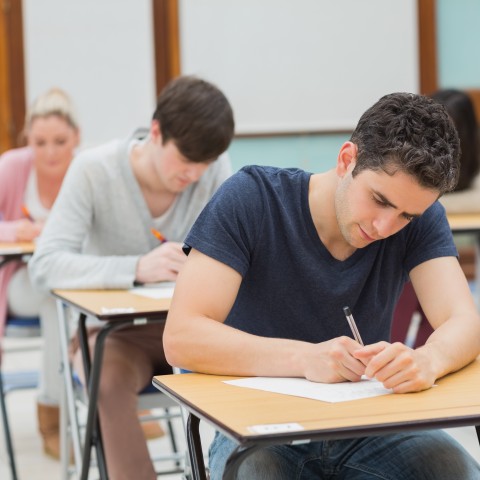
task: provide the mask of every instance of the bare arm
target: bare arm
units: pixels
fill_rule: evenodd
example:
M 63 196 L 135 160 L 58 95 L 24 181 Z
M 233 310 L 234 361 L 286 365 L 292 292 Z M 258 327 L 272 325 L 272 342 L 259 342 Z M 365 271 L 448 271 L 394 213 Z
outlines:
M 167 359 L 172 365 L 199 372 L 219 374 L 262 376 L 286 376 L 305 377 L 315 381 L 336 382 L 347 380 L 357 381 L 364 372 L 364 365 L 353 357 L 352 352 L 361 347 L 351 338 L 343 337 L 319 344 L 291 340 L 259 337 L 238 330 L 223 324 L 235 300 L 242 280 L 240 274 L 231 268 L 193 249 L 178 277 L 174 296 L 168 317 L 164 334 L 164 347 Z
M 361 358 L 367 363 L 366 374 L 383 382 L 387 388 L 393 388 L 395 392 L 401 393 L 426 389 L 431 387 L 436 379 L 461 368 L 473 360 L 480 352 L 480 319 L 464 275 L 455 257 L 442 257 L 425 262 L 413 269 L 410 275 L 416 293 L 427 317 L 435 330 L 424 345 L 415 350 L 398 343 L 392 345 L 385 342 L 368 346 L 355 354 L 356 358 Z

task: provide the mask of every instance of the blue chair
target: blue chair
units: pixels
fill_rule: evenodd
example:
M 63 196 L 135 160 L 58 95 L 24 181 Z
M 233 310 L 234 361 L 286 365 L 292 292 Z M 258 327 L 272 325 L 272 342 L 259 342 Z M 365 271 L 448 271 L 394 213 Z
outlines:
M 34 389 L 38 387 L 39 383 L 39 370 L 21 370 L 5 372 L 2 367 L 1 356 L 0 357 L 0 405 L 6 446 L 10 465 L 12 480 L 18 480 L 14 451 L 6 402 L 6 395 L 16 390 Z M 40 321 L 38 317 L 29 318 L 15 317 L 8 317 L 5 330 L 5 337 L 16 339 L 24 339 L 32 337 L 41 337 Z M 21 346 L 7 351 L 2 349 L 2 353 L 18 353 L 38 349 L 38 342 L 35 346 L 27 345 L 22 341 Z

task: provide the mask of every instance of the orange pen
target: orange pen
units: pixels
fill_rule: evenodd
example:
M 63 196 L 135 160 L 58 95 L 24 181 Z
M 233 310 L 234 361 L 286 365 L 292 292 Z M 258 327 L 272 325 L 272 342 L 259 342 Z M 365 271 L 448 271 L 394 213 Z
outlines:
M 21 210 L 25 217 L 31 221 L 35 221 L 34 220 L 30 213 L 28 209 L 25 205 L 22 205 Z
M 151 229 L 151 233 L 161 242 L 159 243 L 165 243 L 167 240 L 159 231 L 152 227 Z

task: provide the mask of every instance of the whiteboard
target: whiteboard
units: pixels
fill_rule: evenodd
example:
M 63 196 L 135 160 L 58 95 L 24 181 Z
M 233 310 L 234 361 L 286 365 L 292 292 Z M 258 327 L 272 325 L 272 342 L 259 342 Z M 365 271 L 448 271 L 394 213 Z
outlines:
M 363 112 L 384 94 L 396 91 L 419 92 L 417 0 L 180 0 L 179 7 L 181 70 L 183 74 L 196 74 L 213 82 L 222 89 L 234 107 L 237 134 L 245 134 L 352 130 Z

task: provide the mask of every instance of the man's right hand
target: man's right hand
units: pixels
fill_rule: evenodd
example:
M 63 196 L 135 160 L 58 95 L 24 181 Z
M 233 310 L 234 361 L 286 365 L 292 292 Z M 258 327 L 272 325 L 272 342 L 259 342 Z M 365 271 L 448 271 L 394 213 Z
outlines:
M 353 356 L 354 351 L 364 348 L 360 344 L 351 338 L 346 336 L 342 336 L 328 341 L 317 344 L 308 344 L 308 348 L 304 360 L 304 375 L 306 379 L 316 382 L 329 383 L 337 383 L 347 381 L 356 382 L 360 380 L 366 369 L 365 365 L 358 359 Z
M 136 276 L 136 280 L 141 283 L 149 283 L 163 281 L 175 281 L 182 265 L 185 263 L 187 257 L 182 250 L 182 244 L 168 241 L 157 247 L 148 253 L 141 257 L 137 265 Z

